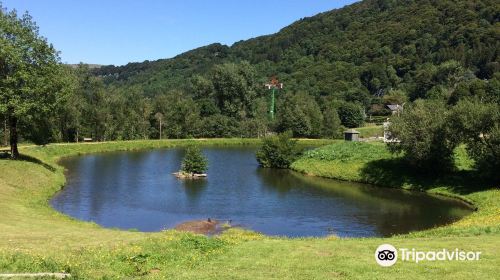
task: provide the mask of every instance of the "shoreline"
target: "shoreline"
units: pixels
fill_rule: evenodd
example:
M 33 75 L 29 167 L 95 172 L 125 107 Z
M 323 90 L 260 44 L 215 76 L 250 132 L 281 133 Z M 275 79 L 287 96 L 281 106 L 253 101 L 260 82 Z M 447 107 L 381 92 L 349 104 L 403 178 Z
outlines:
M 59 213 L 72 219 L 74 218 L 58 211 L 51 207 L 50 200 L 65 187 L 66 179 L 65 170 L 63 166 L 58 163 L 63 159 L 74 156 L 81 156 L 98 153 L 136 151 L 152 149 L 166 149 L 183 147 L 195 144 L 203 146 L 258 146 L 260 139 L 248 138 L 225 138 L 207 139 L 204 138 L 200 139 L 185 139 L 163 140 L 148 140 L 116 141 L 87 143 L 51 144 L 50 147 L 59 146 L 86 145 L 106 145 L 118 143 L 127 143 L 132 145 L 115 149 L 105 149 L 96 151 L 82 152 L 62 154 L 53 158 L 54 162 L 58 167 L 63 169 L 64 180 L 64 184 L 47 199 L 47 206 L 51 209 Z M 297 169 L 291 166 L 287 169 L 308 176 L 317 177 L 341 181 L 365 184 L 377 188 L 384 188 L 421 193 L 432 196 L 436 196 L 440 199 L 450 199 L 462 203 L 474 212 L 480 211 L 479 206 L 473 201 L 462 195 L 456 193 L 431 190 L 413 189 L 408 189 L 401 187 L 379 185 L 369 182 L 361 180 L 348 180 L 341 177 L 334 177 L 314 174 L 314 173 Z M 343 140 L 319 139 L 299 139 L 299 143 L 304 145 L 314 145 L 315 143 L 320 146 L 330 142 L 339 143 Z M 142 144 L 149 141 L 149 144 L 160 144 L 151 146 L 151 145 L 136 147 L 132 144 L 137 143 Z M 457 222 L 434 228 L 423 230 L 426 231 L 449 226 Z M 42 146 L 26 146 L 27 149 L 39 148 Z M 420 231 L 415 231 L 402 235 L 408 235 Z M 85 223 L 89 223 L 87 221 L 77 220 Z M 117 230 L 127 231 L 122 228 Z M 105 229 L 110 229 L 105 227 L 99 226 Z M 149 232 L 144 232 L 138 231 L 142 233 L 151 233 Z M 174 229 L 176 227 L 167 229 L 167 230 Z M 289 240 L 294 238 L 287 237 Z

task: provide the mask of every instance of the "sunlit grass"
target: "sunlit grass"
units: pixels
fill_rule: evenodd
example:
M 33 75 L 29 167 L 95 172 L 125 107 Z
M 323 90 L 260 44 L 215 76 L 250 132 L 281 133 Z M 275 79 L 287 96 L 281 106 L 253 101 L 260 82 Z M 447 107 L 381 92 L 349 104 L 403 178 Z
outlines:
M 357 131 L 360 132 L 360 137 L 364 138 L 377 137 L 383 137 L 384 133 L 384 131 L 383 126 L 379 126 L 373 125 L 372 126 L 368 126 L 356 128 Z

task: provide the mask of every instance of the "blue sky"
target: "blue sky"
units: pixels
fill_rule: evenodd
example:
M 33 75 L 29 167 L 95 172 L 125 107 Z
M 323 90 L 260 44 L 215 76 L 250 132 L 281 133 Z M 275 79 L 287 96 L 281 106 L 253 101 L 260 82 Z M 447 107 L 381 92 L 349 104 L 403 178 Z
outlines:
M 347 5 L 357 1 L 351 0 L 334 1 L 330 0 L 177 0 L 14 0 L 0 0 L 5 7 L 23 12 L 27 10 L 34 18 L 40 28 L 40 33 L 47 38 L 61 53 L 62 61 L 68 63 L 85 63 L 122 65 L 126 63 L 172 57 L 183 52 L 215 42 L 230 45 L 237 41 L 251 38 L 262 35 L 274 33 L 298 19 Z

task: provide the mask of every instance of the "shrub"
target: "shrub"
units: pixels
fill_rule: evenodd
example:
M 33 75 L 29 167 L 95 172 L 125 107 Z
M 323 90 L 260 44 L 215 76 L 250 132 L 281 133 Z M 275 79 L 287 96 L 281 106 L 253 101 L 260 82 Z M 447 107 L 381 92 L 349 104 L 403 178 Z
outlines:
M 181 170 L 182 171 L 188 173 L 200 174 L 206 172 L 208 165 L 208 161 L 197 146 L 191 146 L 187 148 L 185 156 L 182 163 Z
M 262 167 L 284 168 L 288 168 L 291 164 L 294 161 L 301 155 L 302 149 L 297 146 L 297 140 L 292 139 L 292 131 L 288 131 L 275 136 L 270 136 L 263 138 L 262 145 L 257 152 L 256 155 L 257 160 Z

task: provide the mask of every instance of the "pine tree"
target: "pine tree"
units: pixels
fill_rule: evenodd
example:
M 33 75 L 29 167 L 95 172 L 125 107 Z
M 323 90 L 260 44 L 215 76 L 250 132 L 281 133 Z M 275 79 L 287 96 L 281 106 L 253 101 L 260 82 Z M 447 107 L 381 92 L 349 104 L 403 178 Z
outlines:
M 194 174 L 202 174 L 206 172 L 208 165 L 208 161 L 201 151 L 199 147 L 195 146 L 192 146 L 187 148 L 185 156 L 182 163 L 181 170 L 182 172 Z

